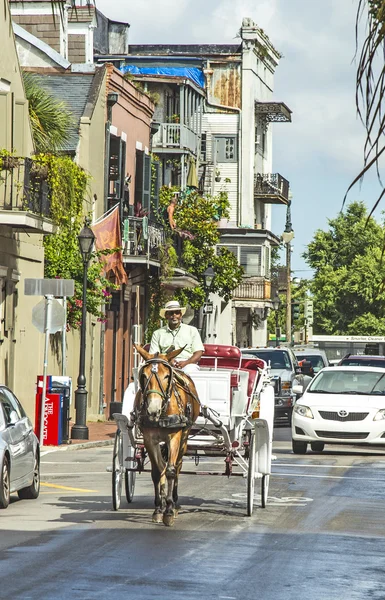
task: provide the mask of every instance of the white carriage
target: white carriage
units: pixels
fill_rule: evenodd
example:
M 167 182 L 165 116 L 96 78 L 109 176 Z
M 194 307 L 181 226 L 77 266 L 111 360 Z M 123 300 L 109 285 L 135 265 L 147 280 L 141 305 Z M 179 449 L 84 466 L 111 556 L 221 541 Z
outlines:
M 203 471 L 197 474 L 223 474 L 229 476 L 241 476 L 247 480 L 247 516 L 252 515 L 255 498 L 256 481 L 260 484 L 261 506 L 266 508 L 271 467 L 274 412 L 274 391 L 268 367 L 265 362 L 259 359 L 243 358 L 238 346 L 205 345 L 205 352 L 200 361 L 200 370 L 190 376 L 194 381 L 202 407 L 201 414 L 191 430 L 186 455 L 194 456 L 197 467 L 202 455 L 223 456 L 225 463 L 224 473 L 218 473 Z M 117 423 L 117 430 L 114 447 L 112 474 L 113 508 L 118 510 L 124 479 L 127 502 L 131 502 L 133 498 L 136 472 L 146 471 L 146 453 L 138 431 L 133 427 L 129 427 L 128 420 L 124 414 L 113 414 L 114 418 Z

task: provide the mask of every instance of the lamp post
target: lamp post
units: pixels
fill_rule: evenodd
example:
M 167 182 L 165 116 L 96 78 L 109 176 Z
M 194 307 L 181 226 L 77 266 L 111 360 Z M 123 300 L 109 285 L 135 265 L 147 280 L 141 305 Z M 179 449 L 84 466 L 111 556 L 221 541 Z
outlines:
M 205 290 L 205 295 L 206 293 L 205 300 L 206 311 L 204 314 L 204 320 L 202 330 L 203 328 L 202 334 L 203 340 L 205 343 L 206 334 L 207 334 L 208 304 L 209 297 L 213 281 L 215 276 L 215 272 L 210 263 L 203 274 Z
M 87 396 L 85 370 L 86 332 L 87 304 L 87 277 L 88 267 L 95 239 L 94 233 L 89 226 L 89 223 L 86 219 L 84 226 L 78 236 L 78 240 L 83 263 L 83 284 L 82 307 L 82 315 L 81 332 L 80 349 L 79 372 L 77 380 L 77 388 L 75 392 L 75 400 L 76 420 L 71 430 L 71 438 L 85 440 L 89 438 L 89 432 L 86 423 L 87 401 Z
M 294 232 L 292 228 L 291 215 L 291 198 L 289 197 L 287 208 L 285 229 L 282 235 L 282 240 L 286 247 L 286 329 L 285 327 L 286 342 L 290 344 L 292 335 L 291 326 L 291 242 L 294 237 Z
M 276 348 L 279 344 L 281 335 L 279 324 L 279 310 L 281 303 L 280 297 L 279 296 L 277 291 L 273 301 L 272 301 L 274 312 L 275 310 L 275 332 L 276 342 L 275 344 Z

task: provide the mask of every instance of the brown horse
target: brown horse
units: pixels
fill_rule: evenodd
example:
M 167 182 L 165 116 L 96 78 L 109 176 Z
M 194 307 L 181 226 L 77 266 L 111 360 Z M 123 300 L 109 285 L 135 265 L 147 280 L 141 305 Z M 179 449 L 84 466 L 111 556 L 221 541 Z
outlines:
M 188 437 L 191 427 L 198 417 L 200 412 L 200 404 L 195 386 L 191 378 L 181 371 L 173 368 L 172 363 L 173 359 L 182 352 L 183 348 L 175 350 L 170 348 L 166 354 L 150 354 L 141 347 L 135 344 L 135 348 L 146 362 L 141 367 L 139 371 L 139 389 L 135 402 L 136 421 L 143 435 L 144 444 L 151 462 L 152 479 L 154 484 L 155 494 L 155 509 L 152 518 L 153 522 L 162 522 L 167 526 L 172 526 L 178 509 L 178 479 L 187 445 Z M 164 492 L 167 479 L 167 494 Z

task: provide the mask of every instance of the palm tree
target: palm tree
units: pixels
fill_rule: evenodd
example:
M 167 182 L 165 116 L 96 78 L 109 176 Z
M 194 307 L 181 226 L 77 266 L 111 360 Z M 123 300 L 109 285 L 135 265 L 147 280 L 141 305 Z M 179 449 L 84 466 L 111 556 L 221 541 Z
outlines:
M 366 138 L 364 148 L 364 159 L 363 168 L 350 185 L 344 198 L 344 202 L 349 191 L 370 169 L 375 168 L 380 182 L 382 184 L 378 166 L 378 162 L 385 150 L 385 113 L 384 109 L 385 79 L 385 63 L 384 59 L 385 39 L 385 0 L 359 0 L 356 18 L 356 44 L 358 50 L 359 44 L 359 33 L 362 17 L 366 17 L 366 36 L 361 46 L 356 77 L 356 103 L 358 114 L 366 130 Z M 372 214 L 385 194 L 385 187 L 375 203 L 369 216 Z
M 43 86 L 41 80 L 36 74 L 23 72 L 23 74 L 26 96 L 29 103 L 29 114 L 32 128 L 32 132 L 36 151 L 44 153 L 55 153 L 63 149 L 64 145 L 68 141 L 74 122 L 72 114 L 67 107 L 65 103 L 54 98 Z

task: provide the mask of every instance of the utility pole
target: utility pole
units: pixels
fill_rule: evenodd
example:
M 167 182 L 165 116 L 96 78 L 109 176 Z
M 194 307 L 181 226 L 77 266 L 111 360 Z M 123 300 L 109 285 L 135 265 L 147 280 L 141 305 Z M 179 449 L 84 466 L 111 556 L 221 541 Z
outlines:
M 286 220 L 285 229 L 282 235 L 282 240 L 286 247 L 286 326 L 285 330 L 286 338 L 286 343 L 291 344 L 292 335 L 291 326 L 291 242 L 294 237 L 294 232 L 292 228 L 291 215 L 291 195 L 289 191 L 289 197 L 286 214 Z

